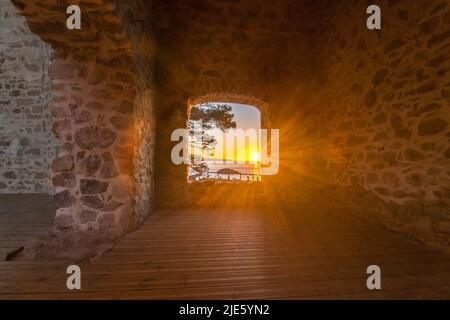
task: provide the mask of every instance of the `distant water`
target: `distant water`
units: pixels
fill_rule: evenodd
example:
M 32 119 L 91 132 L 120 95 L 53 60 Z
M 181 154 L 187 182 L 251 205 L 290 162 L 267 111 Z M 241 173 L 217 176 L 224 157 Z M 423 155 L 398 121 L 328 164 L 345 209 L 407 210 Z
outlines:
M 223 164 L 215 162 L 213 163 L 207 161 L 207 165 L 209 169 L 208 172 L 205 172 L 199 176 L 198 172 L 190 171 L 190 176 L 195 176 L 195 180 L 217 179 L 222 180 L 243 180 L 245 181 L 250 180 L 254 180 L 259 178 L 260 170 L 260 166 L 251 164 Z M 239 172 L 240 176 L 237 174 L 223 174 L 217 175 L 216 173 L 223 169 L 231 169 L 237 172 Z
M 260 167 L 258 166 L 253 165 L 249 164 L 248 165 L 244 164 L 213 164 L 207 163 L 210 172 L 217 172 L 221 170 L 222 169 L 231 169 L 236 171 L 242 174 L 254 174 L 258 175 L 260 172 Z

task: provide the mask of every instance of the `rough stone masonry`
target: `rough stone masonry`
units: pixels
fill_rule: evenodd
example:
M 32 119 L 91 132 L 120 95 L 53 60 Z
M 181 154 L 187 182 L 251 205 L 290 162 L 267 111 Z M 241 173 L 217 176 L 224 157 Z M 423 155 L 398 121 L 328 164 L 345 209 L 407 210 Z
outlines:
M 13 1 L 20 13 L 26 16 L 29 28 L 52 47 L 53 53 L 51 67 L 51 95 L 49 99 L 51 107 L 52 130 L 57 139 L 58 148 L 56 156 L 51 156 L 52 183 L 55 189 L 54 199 L 57 209 L 55 221 L 57 231 L 111 230 L 119 234 L 135 228 L 150 213 L 151 171 L 153 144 L 152 97 L 147 80 L 143 85 L 138 82 L 141 73 L 149 72 L 145 67 L 136 70 L 130 37 L 125 34 L 125 24 L 120 15 L 120 6 L 114 1 L 88 1 L 83 4 L 83 29 L 76 33 L 70 33 L 65 26 L 67 3 L 60 3 L 44 5 L 33 1 Z M 17 123 L 18 128 L 26 126 Z
M 56 140 L 52 132 L 52 119 L 50 107 L 52 97 L 51 90 L 50 68 L 52 51 L 51 47 L 30 31 L 25 18 L 19 15 L 10 1 L 0 0 L 0 147 L 0 193 L 53 193 L 50 165 L 55 157 L 57 147 Z

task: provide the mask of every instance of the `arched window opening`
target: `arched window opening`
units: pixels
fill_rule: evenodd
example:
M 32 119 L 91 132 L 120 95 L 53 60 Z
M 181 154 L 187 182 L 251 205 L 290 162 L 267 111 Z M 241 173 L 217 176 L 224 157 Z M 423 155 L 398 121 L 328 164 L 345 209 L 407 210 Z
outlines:
M 191 106 L 189 110 L 188 119 L 190 162 L 188 168 L 188 182 L 213 181 L 256 182 L 261 181 L 260 144 L 261 114 L 258 108 L 248 104 L 225 102 L 203 102 Z

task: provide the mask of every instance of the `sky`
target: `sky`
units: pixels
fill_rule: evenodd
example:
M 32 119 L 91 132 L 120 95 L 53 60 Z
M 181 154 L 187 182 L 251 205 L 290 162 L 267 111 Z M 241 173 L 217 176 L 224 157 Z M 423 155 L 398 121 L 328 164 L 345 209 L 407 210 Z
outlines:
M 232 107 L 232 112 L 234 115 L 234 120 L 236 123 L 236 128 L 245 130 L 254 129 L 258 130 L 261 129 L 261 113 L 256 107 L 249 105 L 233 103 L 229 103 L 217 102 L 212 105 L 221 105 L 226 104 Z M 235 156 L 238 161 L 256 161 L 259 156 L 259 142 L 250 144 L 247 151 L 241 150 Z M 219 159 L 225 158 L 224 145 L 222 139 L 217 139 L 218 141 L 214 158 Z M 227 144 L 228 154 L 234 155 L 234 149 L 233 145 Z M 216 134 L 209 132 L 211 134 L 218 138 Z M 227 159 L 231 158 L 228 155 Z
M 227 103 L 232 107 L 232 111 L 235 116 L 234 118 L 236 122 L 238 128 L 241 128 L 245 130 L 249 128 L 260 129 L 261 127 L 261 116 L 260 112 L 257 108 L 250 105 L 240 104 L 235 104 Z

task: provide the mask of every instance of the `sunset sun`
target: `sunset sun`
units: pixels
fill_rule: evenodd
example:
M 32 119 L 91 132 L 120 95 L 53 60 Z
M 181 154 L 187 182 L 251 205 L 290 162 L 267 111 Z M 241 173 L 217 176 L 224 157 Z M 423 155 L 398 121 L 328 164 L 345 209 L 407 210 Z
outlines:
M 260 154 L 257 152 L 253 152 L 251 155 L 251 161 L 255 162 L 259 162 L 260 160 Z

